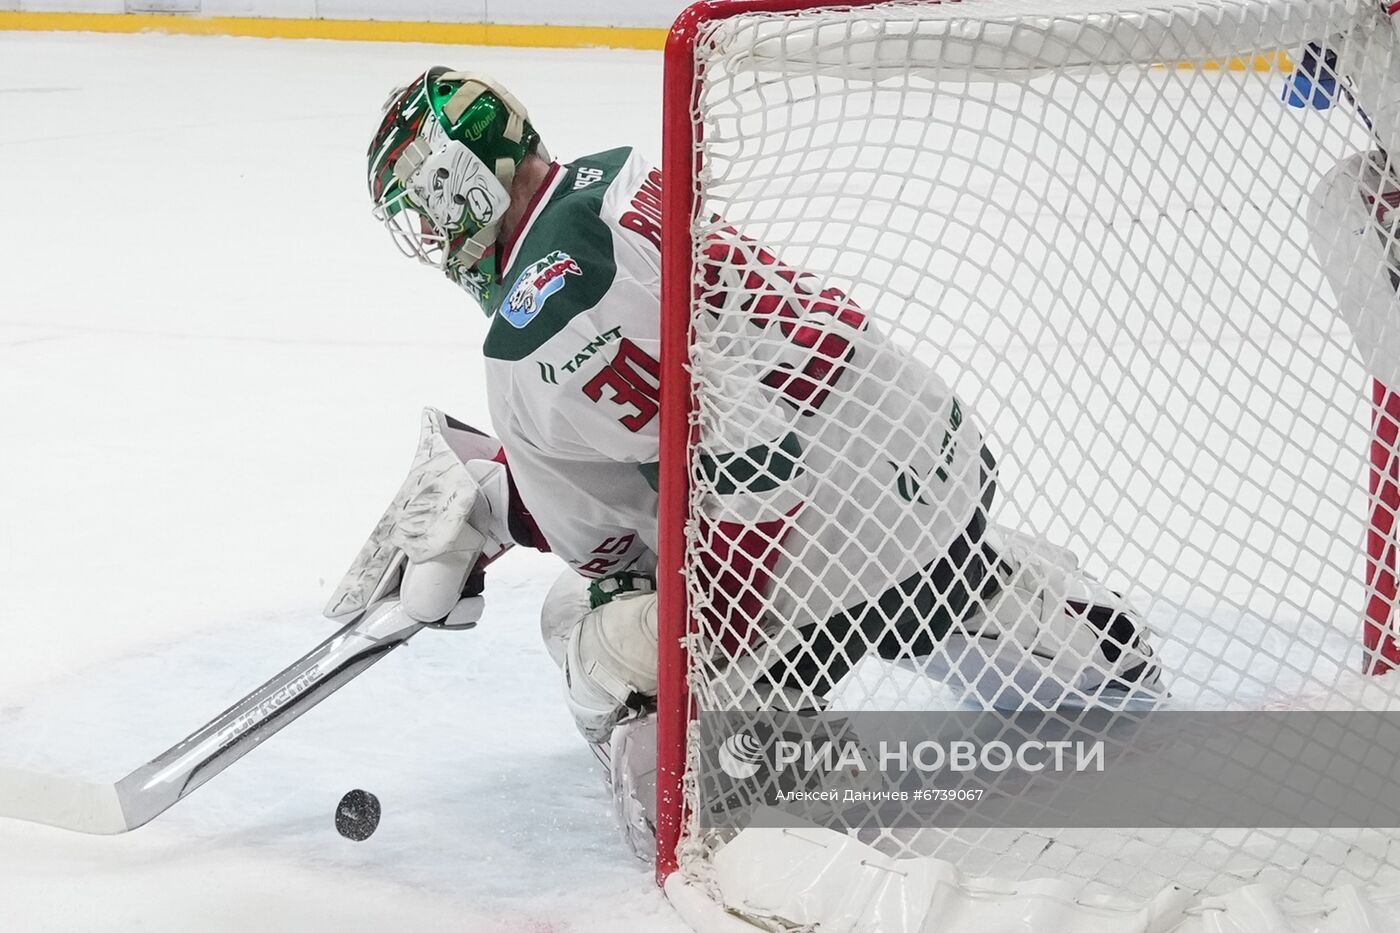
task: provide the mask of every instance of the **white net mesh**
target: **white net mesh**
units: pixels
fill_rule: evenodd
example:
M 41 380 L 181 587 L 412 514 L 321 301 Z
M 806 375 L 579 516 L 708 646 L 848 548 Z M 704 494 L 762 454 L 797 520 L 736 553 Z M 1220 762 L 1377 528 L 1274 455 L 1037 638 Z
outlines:
M 1110 697 L 1178 709 L 1387 706 L 1394 678 L 1364 679 L 1366 609 L 1386 602 L 1388 554 L 1368 563 L 1366 541 L 1388 486 L 1372 486 L 1377 409 L 1400 410 L 1377 385 L 1395 384 L 1400 342 L 1387 205 L 1400 204 L 1400 181 L 1385 155 L 1400 85 L 1387 18 L 1366 4 L 1292 1 L 1081 4 L 974 0 L 737 16 L 705 26 L 696 51 L 694 277 L 689 355 L 694 393 L 686 563 L 691 625 L 688 679 L 698 708 L 950 709 L 1100 702 Z M 974 875 L 1078 878 L 1099 889 L 1145 896 L 1172 882 L 1206 892 L 1277 877 L 1300 899 L 1338 883 L 1383 881 L 1400 863 L 1392 831 L 868 831 L 864 837 L 889 854 L 936 854 Z M 1280 97 L 1307 47 L 1343 74 L 1325 109 L 1289 106 Z M 703 846 L 691 845 L 687 869 L 703 873 Z M 1293 86 L 1300 101 L 1330 85 Z

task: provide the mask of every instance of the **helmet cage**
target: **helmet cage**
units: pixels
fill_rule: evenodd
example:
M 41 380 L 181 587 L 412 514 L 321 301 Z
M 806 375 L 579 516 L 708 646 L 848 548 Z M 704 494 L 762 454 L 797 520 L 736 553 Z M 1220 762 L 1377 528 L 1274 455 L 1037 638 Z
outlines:
M 445 272 L 450 257 L 468 265 L 475 265 L 494 243 L 500 223 L 510 204 L 510 195 L 495 174 L 464 144 L 450 138 L 435 124 L 426 135 L 408 145 L 394 164 L 395 190 L 374 206 L 374 216 L 384 224 L 402 253 Z
M 379 138 L 371 148 L 371 193 L 377 195 L 373 211 L 403 254 L 436 268 L 461 274 L 476 267 L 494 277 L 493 246 L 510 200 L 509 192 L 518 163 L 530 152 L 542 148 L 520 101 L 489 77 L 435 67 L 389 101 L 385 126 L 390 127 L 394 109 L 413 119 L 395 122 L 413 135 L 392 148 Z M 374 162 L 376 151 L 387 153 L 387 161 Z

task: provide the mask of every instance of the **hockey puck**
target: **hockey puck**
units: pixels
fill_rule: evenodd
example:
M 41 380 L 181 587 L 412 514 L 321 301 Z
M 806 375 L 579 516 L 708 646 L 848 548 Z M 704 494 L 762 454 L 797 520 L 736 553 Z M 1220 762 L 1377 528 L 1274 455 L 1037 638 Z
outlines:
M 348 792 L 341 798 L 335 814 L 335 827 L 340 835 L 353 841 L 365 841 L 376 831 L 381 815 L 380 802 L 374 794 L 357 788 Z

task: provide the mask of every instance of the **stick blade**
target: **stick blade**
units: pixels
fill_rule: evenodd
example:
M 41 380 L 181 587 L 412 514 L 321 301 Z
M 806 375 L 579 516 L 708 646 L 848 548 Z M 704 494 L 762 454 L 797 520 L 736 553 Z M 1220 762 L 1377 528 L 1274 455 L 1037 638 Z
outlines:
M 31 821 L 78 832 L 106 835 L 123 833 L 132 828 L 127 820 L 115 785 L 93 783 L 57 775 L 47 774 L 6 766 L 0 766 L 0 817 Z

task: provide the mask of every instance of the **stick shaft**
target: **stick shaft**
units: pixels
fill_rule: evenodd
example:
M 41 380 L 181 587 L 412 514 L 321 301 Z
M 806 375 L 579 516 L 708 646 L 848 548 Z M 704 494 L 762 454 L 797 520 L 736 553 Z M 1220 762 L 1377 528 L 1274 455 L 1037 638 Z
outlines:
M 92 784 L 0 767 L 1 815 L 83 832 L 105 834 L 126 832 L 149 822 L 349 682 L 424 627 L 406 616 L 395 600 L 372 607 L 365 615 L 350 623 L 189 736 L 113 785 Z

